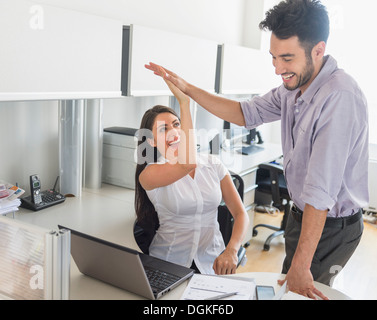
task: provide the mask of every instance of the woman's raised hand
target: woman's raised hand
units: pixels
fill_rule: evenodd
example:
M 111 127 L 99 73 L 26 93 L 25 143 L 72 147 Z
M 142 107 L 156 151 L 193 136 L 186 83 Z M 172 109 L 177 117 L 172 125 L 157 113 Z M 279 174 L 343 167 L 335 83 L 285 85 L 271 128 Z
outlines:
M 187 83 L 181 78 L 177 75 L 171 71 L 162 67 L 162 66 L 150 62 L 150 63 L 145 65 L 146 68 L 154 72 L 154 74 L 162 77 L 165 81 L 169 87 L 169 88 L 175 96 L 179 102 L 182 101 L 189 101 L 189 97 L 185 94 L 186 86 L 187 88 Z

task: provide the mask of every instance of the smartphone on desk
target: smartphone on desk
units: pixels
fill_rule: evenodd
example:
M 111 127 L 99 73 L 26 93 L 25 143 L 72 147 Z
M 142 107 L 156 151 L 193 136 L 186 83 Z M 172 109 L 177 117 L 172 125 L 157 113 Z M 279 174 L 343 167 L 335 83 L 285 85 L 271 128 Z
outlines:
M 274 297 L 275 296 L 274 287 L 270 286 L 261 286 L 257 285 L 256 288 L 256 299 L 259 300 L 272 300 Z
M 26 197 L 21 198 L 21 207 L 35 211 L 37 211 L 57 204 L 61 203 L 65 201 L 65 196 L 56 191 L 55 190 L 59 176 L 55 182 L 54 188 L 49 190 L 41 191 L 41 182 L 38 175 L 30 175 L 30 187 L 31 195 Z

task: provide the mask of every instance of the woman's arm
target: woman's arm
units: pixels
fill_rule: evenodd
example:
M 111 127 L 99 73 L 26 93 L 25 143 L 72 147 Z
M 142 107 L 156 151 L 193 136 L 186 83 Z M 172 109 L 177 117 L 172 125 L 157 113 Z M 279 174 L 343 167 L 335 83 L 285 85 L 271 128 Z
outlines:
M 230 175 L 226 175 L 221 182 L 221 188 L 224 201 L 234 219 L 234 224 L 231 238 L 225 250 L 215 261 L 213 267 L 216 274 L 230 274 L 235 273 L 238 261 L 237 254 L 248 229 L 249 221 L 248 216 L 238 192 L 237 191 Z
M 180 108 L 180 142 L 178 148 L 178 155 L 175 159 L 164 164 L 153 164 L 145 168 L 139 177 L 139 181 L 145 190 L 150 190 L 159 187 L 169 185 L 182 178 L 196 168 L 196 139 L 190 111 L 190 98 L 169 81 L 164 79 L 170 89 L 179 102 Z M 160 74 L 166 73 L 164 69 L 160 67 Z M 167 152 L 171 151 L 168 148 Z

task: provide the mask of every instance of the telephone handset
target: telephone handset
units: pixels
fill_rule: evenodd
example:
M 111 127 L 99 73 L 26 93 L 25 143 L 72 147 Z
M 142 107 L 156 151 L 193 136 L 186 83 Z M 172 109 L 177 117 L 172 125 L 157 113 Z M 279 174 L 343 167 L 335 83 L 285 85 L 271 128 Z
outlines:
M 37 205 L 41 203 L 42 202 L 41 187 L 41 183 L 39 178 L 38 175 L 31 175 L 30 178 L 30 182 L 31 198 L 32 202 Z
M 53 189 L 46 190 L 41 192 L 41 182 L 38 175 L 30 175 L 30 187 L 31 195 L 26 197 L 21 198 L 21 207 L 29 209 L 36 211 L 55 205 L 61 203 L 65 201 L 65 196 L 56 191 L 55 190 L 59 178 L 58 176 L 56 180 Z

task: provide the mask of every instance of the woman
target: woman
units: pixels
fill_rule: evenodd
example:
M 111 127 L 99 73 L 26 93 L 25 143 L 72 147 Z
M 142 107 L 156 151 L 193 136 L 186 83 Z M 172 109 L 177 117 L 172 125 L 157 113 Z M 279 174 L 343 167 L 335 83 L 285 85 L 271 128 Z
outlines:
M 237 262 L 237 254 L 248 226 L 248 217 L 238 193 L 226 168 L 214 157 L 207 155 L 197 155 L 195 138 L 190 111 L 190 99 L 169 81 L 165 80 L 170 89 L 179 102 L 181 120 L 170 107 L 156 106 L 146 112 L 142 120 L 139 132 L 138 161 L 136 176 L 135 205 L 138 221 L 142 223 L 147 220 L 154 221 L 158 220 L 160 225 L 149 247 L 149 254 L 159 258 L 189 267 L 196 267 L 201 273 L 210 274 L 228 274 L 235 273 Z M 217 208 L 223 198 L 226 204 L 234 218 L 234 225 L 231 238 L 226 248 L 217 221 Z M 161 68 L 158 72 L 162 74 L 166 71 Z

